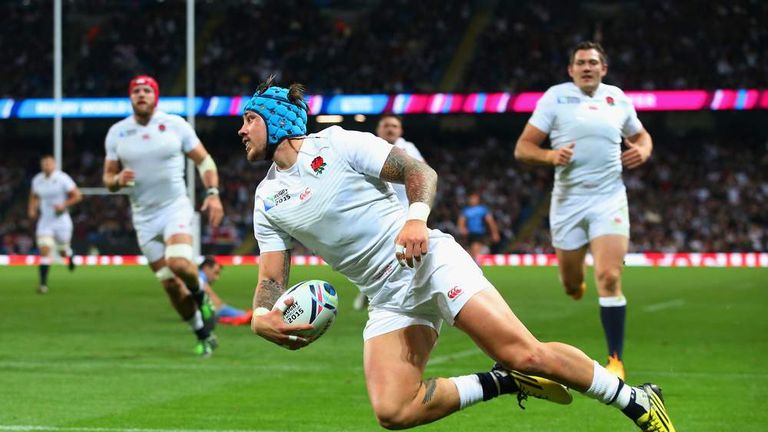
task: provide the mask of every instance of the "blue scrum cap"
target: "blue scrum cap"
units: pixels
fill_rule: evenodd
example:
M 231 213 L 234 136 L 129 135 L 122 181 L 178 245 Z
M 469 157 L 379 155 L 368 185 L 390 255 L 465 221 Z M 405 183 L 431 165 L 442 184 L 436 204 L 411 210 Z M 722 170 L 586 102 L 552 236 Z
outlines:
M 252 111 L 262 117 L 267 127 L 267 137 L 268 145 L 276 145 L 286 138 L 305 137 L 307 129 L 307 116 L 308 106 L 303 100 L 296 103 L 289 100 L 288 96 L 289 92 L 287 88 L 272 86 L 261 92 L 257 91 L 245 105 L 244 111 Z

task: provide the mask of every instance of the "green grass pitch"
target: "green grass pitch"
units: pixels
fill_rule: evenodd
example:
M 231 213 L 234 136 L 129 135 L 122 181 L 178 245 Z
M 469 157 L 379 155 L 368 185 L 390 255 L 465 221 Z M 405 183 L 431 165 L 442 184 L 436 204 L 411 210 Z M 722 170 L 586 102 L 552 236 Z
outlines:
M 323 338 L 306 349 L 291 352 L 265 342 L 243 327 L 218 327 L 221 346 L 212 359 L 200 360 L 193 355 L 193 337 L 185 324 L 179 321 L 149 269 L 142 267 L 81 267 L 71 275 L 61 265 L 52 268 L 48 295 L 35 294 L 37 273 L 34 267 L 0 267 L 0 431 L 137 432 L 190 431 L 357 431 L 380 430 L 370 409 L 363 379 L 361 334 L 367 314 L 351 310 L 355 287 L 326 267 L 294 267 L 291 281 L 317 278 L 329 280 L 340 291 L 340 311 L 336 323 Z M 764 431 L 768 420 L 764 406 L 768 393 L 768 269 L 713 269 L 627 268 L 623 280 L 629 303 L 626 358 L 629 383 L 652 381 L 662 385 L 670 413 L 679 431 Z M 542 340 L 561 340 L 575 345 L 602 362 L 606 357 L 593 282 L 583 301 L 575 302 L 561 293 L 554 268 L 493 268 L 485 271 L 529 329 Z M 566 408 L 531 399 L 523 412 L 510 395 L 481 404 L 419 429 L 427 431 L 565 431 L 574 432 L 629 431 L 636 430 L 618 411 L 576 394 L 574 403 Z M 487 370 L 492 363 L 460 332 L 446 326 L 427 370 L 427 376 L 452 376 Z M 234 306 L 249 306 L 257 275 L 256 267 L 227 267 L 216 287 L 221 296 Z

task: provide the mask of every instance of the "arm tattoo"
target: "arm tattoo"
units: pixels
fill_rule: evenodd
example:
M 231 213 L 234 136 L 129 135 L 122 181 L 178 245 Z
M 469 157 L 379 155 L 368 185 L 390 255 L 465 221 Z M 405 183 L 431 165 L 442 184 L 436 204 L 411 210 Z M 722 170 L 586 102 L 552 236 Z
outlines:
M 435 171 L 425 163 L 419 161 L 409 156 L 401 149 L 395 147 L 391 151 L 382 168 L 380 174 L 380 178 L 386 181 L 405 184 L 409 203 L 422 202 L 427 204 L 432 207 L 436 191 L 437 179 L 437 175 Z
M 272 309 L 278 298 L 282 295 L 285 290 L 285 285 L 270 279 L 266 279 L 259 282 L 254 299 L 254 309 L 261 307 Z
M 261 307 L 272 309 L 279 297 L 285 292 L 290 272 L 291 255 L 291 251 L 287 249 L 284 253 L 282 280 L 266 279 L 260 281 L 257 287 L 253 303 L 254 309 Z
M 291 267 L 291 260 L 292 252 L 293 251 L 289 250 L 284 251 L 283 272 L 283 285 L 287 287 L 289 280 L 290 271 Z
M 437 386 L 437 378 L 430 378 L 424 383 L 425 387 L 425 394 L 421 404 L 425 405 L 427 404 L 433 399 Z

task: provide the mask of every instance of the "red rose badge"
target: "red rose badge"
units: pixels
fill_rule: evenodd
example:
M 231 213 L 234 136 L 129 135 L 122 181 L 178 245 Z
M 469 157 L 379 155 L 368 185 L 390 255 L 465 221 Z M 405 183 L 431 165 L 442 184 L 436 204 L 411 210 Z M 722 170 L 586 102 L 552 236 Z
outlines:
M 606 99 L 607 104 L 611 106 L 613 106 L 615 103 L 614 98 L 610 96 L 607 96 Z
M 326 165 L 326 164 L 321 156 L 317 156 L 319 157 L 314 158 L 311 163 L 311 167 L 315 174 L 322 174 L 323 171 Z

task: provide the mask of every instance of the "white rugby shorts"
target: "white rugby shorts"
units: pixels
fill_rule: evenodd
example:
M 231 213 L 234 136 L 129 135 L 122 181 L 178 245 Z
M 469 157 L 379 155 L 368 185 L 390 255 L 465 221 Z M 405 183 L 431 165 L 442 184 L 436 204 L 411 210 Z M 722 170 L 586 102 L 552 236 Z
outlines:
M 67 212 L 57 217 L 51 218 L 42 218 L 38 220 L 36 227 L 36 236 L 38 239 L 42 237 L 52 237 L 57 244 L 62 245 L 68 245 L 71 241 L 73 230 L 73 223 L 71 217 Z
M 553 247 L 564 250 L 577 250 L 597 237 L 605 235 L 621 235 L 629 238 L 630 226 L 627 196 L 624 187 L 613 194 L 593 195 L 553 195 L 551 200 L 550 215 L 550 225 Z
M 429 251 L 413 269 L 397 265 L 397 269 L 390 275 L 380 290 L 372 295 L 369 310 L 369 318 L 363 333 L 364 340 L 414 325 L 422 325 L 430 327 L 439 332 L 443 320 L 452 325 L 456 316 L 471 297 L 484 289 L 493 287 L 483 274 L 480 268 L 471 257 L 451 236 L 433 230 L 437 235 L 430 235 Z
M 175 234 L 184 234 L 193 235 L 192 228 L 194 213 L 192 206 L 187 197 L 183 196 L 168 206 L 133 214 L 133 223 L 139 245 L 143 254 L 150 263 L 157 261 L 164 258 L 166 240 Z

